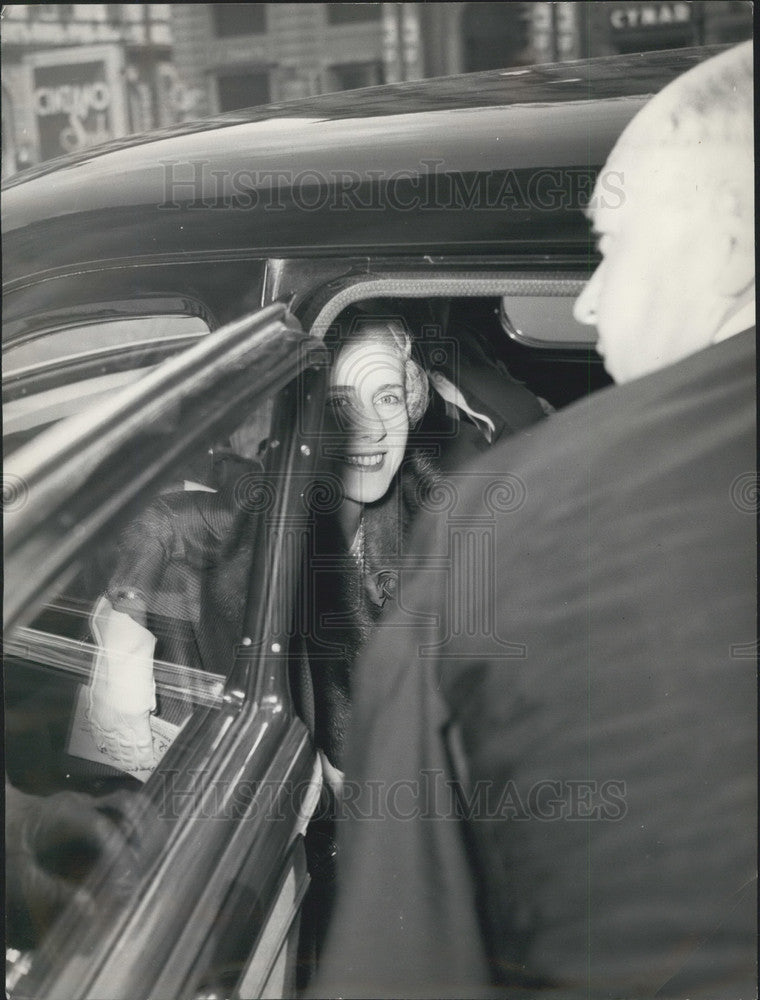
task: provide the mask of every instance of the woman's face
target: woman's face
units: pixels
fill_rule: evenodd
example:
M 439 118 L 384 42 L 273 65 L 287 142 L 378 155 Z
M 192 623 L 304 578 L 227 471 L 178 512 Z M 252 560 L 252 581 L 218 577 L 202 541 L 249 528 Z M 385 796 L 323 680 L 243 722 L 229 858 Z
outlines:
M 409 425 L 405 394 L 404 362 L 398 351 L 383 340 L 366 339 L 355 343 L 346 344 L 340 351 L 331 371 L 328 395 L 327 452 L 333 460 L 342 481 L 345 497 L 360 503 L 370 503 L 384 496 L 401 464 L 407 444 Z

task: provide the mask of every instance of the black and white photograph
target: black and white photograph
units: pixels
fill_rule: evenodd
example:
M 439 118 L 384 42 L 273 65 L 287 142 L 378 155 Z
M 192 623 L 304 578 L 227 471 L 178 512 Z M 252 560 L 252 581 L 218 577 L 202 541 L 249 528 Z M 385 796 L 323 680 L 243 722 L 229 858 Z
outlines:
M 2 142 L 3 638 L 6 998 L 12 1000 L 756 1000 L 758 993 L 758 551 L 753 3 L 732 0 L 496 2 L 2 4 L 0 14 Z

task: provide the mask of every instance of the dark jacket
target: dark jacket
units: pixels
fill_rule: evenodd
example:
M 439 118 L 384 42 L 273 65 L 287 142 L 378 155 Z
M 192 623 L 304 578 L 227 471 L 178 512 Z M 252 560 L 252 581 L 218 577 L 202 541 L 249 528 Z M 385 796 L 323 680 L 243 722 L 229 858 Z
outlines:
M 221 489 L 215 493 L 194 490 L 163 493 L 130 524 L 120 537 L 116 565 L 106 593 L 115 609 L 129 614 L 156 636 L 155 658 L 227 676 L 242 634 L 245 598 L 248 591 L 255 523 L 250 514 L 236 503 L 234 490 Z M 366 547 L 364 565 L 361 571 L 343 544 L 334 513 L 313 516 L 304 578 L 298 597 L 294 659 L 298 658 L 299 642 L 305 642 L 310 678 L 305 684 L 295 664 L 291 673 L 297 707 L 311 723 L 316 743 L 336 766 L 340 766 L 350 711 L 350 673 L 358 652 L 394 595 L 398 571 L 404 559 L 412 521 L 434 487 L 437 475 L 433 464 L 425 454 L 412 447 L 386 497 L 364 509 Z M 158 712 L 176 722 L 186 714 L 189 702 L 179 706 L 164 698 Z
M 194 491 L 175 491 L 160 495 L 128 526 L 120 537 L 116 564 L 106 594 L 115 608 L 131 615 L 157 636 L 156 658 L 225 675 L 231 666 L 235 644 L 239 642 L 250 565 L 253 523 L 249 514 L 235 505 L 232 494 Z

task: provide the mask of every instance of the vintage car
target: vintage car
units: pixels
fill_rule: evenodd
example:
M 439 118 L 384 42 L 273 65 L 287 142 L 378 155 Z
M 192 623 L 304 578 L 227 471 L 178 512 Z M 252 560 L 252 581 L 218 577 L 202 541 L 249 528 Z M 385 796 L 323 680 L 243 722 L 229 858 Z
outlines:
M 291 663 L 300 632 L 295 619 L 307 502 L 318 464 L 326 366 L 325 335 L 353 309 L 402 317 L 422 341 L 429 370 L 446 372 L 469 400 L 500 380 L 518 381 L 549 412 L 609 384 L 589 331 L 572 320 L 572 302 L 598 260 L 583 213 L 602 165 L 618 134 L 652 93 L 712 52 L 696 49 L 617 57 L 389 86 L 258 108 L 117 141 L 42 165 L 10 179 L 3 193 L 3 331 L 6 779 L 24 793 L 43 797 L 68 789 L 99 797 L 118 790 L 129 796 L 146 845 L 144 863 L 129 891 L 117 891 L 107 864 L 85 875 L 97 911 L 87 920 L 66 910 L 51 927 L 17 928 L 10 912 L 8 994 L 15 998 L 286 997 L 306 983 L 312 963 L 298 946 L 299 916 L 311 879 L 323 877 L 307 860 L 304 837 L 319 789 L 313 744 L 291 692 Z M 182 725 L 153 734 L 163 741 L 159 765 L 149 774 L 124 773 L 92 741 L 82 717 L 82 697 L 99 653 L 91 612 L 113 569 L 119 533 L 154 497 L 181 490 L 213 490 L 228 475 L 254 534 L 242 631 L 228 638 L 230 657 L 211 669 L 158 660 L 153 668 L 159 698 L 180 700 L 185 709 Z M 624 199 L 624 177 L 602 176 L 595 196 Z M 74 879 L 79 861 L 52 852 L 48 864 Z

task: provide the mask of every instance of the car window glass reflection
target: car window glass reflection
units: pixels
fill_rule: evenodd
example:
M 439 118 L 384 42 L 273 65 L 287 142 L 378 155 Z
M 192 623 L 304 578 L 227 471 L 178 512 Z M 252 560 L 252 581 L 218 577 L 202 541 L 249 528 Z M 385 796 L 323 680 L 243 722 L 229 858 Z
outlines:
M 251 413 L 230 436 L 203 449 L 159 493 L 149 499 L 118 535 L 90 548 L 75 579 L 49 601 L 31 625 L 16 630 L 6 643 L 6 793 L 8 797 L 8 854 L 19 862 L 7 906 L 7 941 L 13 948 L 26 950 L 38 947 L 66 905 L 66 921 L 97 916 L 84 889 L 100 861 L 109 864 L 114 887 L 97 897 L 117 904 L 129 898 L 140 870 L 133 857 L 137 838 L 136 804 L 147 781 L 158 772 L 169 748 L 176 744 L 179 753 L 192 750 L 192 742 L 181 737 L 191 718 L 199 711 L 213 725 L 240 632 L 245 592 L 229 593 L 221 583 L 231 562 L 238 565 L 237 579 L 248 572 L 258 514 L 234 501 L 236 490 L 258 473 L 269 433 L 272 405 L 268 404 Z M 219 654 L 218 632 L 224 633 L 227 658 Z
M 4 349 L 4 363 L 6 374 L 28 366 L 59 360 L 67 360 L 73 356 L 122 347 L 144 342 L 166 340 L 175 337 L 208 333 L 209 326 L 199 317 L 180 315 L 164 315 L 125 318 L 71 326 L 61 329 L 41 332 L 16 343 L 11 342 Z

